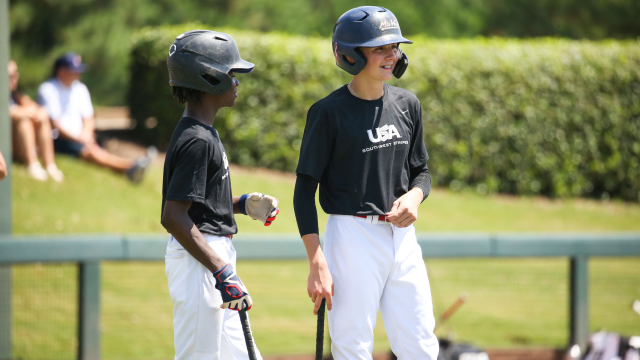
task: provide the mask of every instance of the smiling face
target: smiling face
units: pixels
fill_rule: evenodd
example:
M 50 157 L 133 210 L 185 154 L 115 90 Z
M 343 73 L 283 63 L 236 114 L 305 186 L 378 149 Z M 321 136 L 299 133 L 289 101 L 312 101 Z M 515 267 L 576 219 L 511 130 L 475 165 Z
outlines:
M 398 44 L 391 44 L 377 47 L 360 47 L 361 50 L 367 58 L 367 64 L 359 74 L 374 79 L 382 81 L 390 80 L 393 76 L 392 71 L 399 57 Z

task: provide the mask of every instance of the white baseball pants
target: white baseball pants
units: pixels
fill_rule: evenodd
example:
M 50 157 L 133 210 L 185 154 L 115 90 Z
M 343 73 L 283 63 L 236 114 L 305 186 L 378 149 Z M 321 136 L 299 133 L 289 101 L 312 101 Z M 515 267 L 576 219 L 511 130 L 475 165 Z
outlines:
M 335 360 L 371 360 L 377 313 L 380 309 L 392 351 L 401 360 L 436 360 L 439 348 L 437 339 L 433 332 L 435 324 L 429 282 L 420 247 L 417 242 L 414 227 L 398 228 L 389 223 L 379 222 L 373 217 L 363 218 L 341 215 L 330 215 L 325 229 L 324 252 L 334 284 L 333 310 L 328 312 L 332 354 Z
M 165 259 L 169 290 L 174 306 L 173 312 L 174 332 L 175 360 L 240 360 L 249 359 L 240 320 L 237 311 L 219 308 L 222 303 L 220 292 L 215 288 L 215 280 L 212 273 L 193 257 L 180 245 L 172 236 L 167 247 Z M 236 253 L 230 238 L 204 234 L 209 245 L 224 261 L 229 262 L 236 268 Z M 260 355 L 256 348 L 257 358 L 262 359 Z

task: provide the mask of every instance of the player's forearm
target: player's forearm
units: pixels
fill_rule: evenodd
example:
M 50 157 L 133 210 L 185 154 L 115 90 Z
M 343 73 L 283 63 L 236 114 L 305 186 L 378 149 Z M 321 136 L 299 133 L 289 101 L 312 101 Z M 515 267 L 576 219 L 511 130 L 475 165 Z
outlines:
M 424 190 L 419 187 L 415 187 L 410 190 L 407 193 L 408 196 L 411 196 L 416 200 L 417 204 L 416 206 L 419 206 L 424 199 L 426 199 L 426 197 L 424 193 Z
M 309 262 L 311 269 L 317 269 L 326 268 L 327 266 L 326 260 L 320 244 L 319 234 L 316 233 L 312 234 L 308 234 L 301 237 L 305 246 L 308 257 Z
M 429 196 L 431 188 L 431 178 L 429 170 L 426 162 L 423 166 L 416 168 L 410 169 L 410 185 L 409 189 L 412 190 L 416 189 L 420 189 L 423 196 L 422 201 L 423 201 Z
M 298 174 L 295 185 L 293 202 L 294 206 L 294 211 L 300 235 L 303 236 L 309 234 L 319 234 L 318 224 L 318 220 L 315 201 L 315 195 L 318 185 L 318 181 L 307 175 L 302 174 Z
M 162 224 L 165 228 L 185 249 L 190 254 L 198 261 L 209 270 L 213 272 L 217 271 L 226 264 L 208 244 L 205 238 L 189 217 L 186 212 L 183 214 L 176 214 L 169 216 L 163 216 Z
M 241 214 L 241 212 L 239 207 L 239 203 L 241 196 L 232 196 L 233 209 L 233 213 L 236 214 Z

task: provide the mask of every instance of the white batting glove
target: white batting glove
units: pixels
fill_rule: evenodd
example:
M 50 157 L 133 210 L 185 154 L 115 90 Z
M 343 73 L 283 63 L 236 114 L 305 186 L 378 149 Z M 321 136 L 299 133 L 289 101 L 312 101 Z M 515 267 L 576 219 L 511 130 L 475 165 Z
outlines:
M 248 215 L 253 219 L 263 222 L 264 226 L 269 226 L 275 219 L 279 212 L 278 205 L 278 199 L 274 197 L 256 192 L 253 193 L 241 195 L 239 206 L 240 210 L 243 214 Z

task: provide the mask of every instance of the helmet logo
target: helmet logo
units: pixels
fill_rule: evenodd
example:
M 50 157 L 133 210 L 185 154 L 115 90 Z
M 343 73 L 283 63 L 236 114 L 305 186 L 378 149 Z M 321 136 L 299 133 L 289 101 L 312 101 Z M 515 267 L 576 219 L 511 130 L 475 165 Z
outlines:
M 385 30 L 397 28 L 399 29 L 399 25 L 397 20 L 395 19 L 385 19 L 381 21 L 379 28 L 379 30 L 383 31 Z
M 169 56 L 171 56 L 176 52 L 177 48 L 175 44 L 172 44 L 169 51 Z

